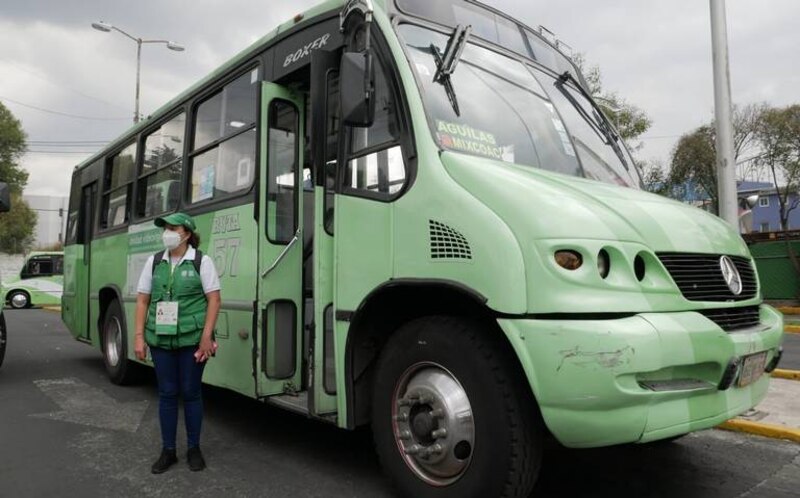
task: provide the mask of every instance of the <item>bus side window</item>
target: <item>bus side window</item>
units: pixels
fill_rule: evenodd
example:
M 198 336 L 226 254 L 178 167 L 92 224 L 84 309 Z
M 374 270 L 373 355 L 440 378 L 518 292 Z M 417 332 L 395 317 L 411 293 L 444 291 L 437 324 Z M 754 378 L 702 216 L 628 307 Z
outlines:
M 63 256 L 53 256 L 52 261 L 52 275 L 63 275 Z
M 345 173 L 345 189 L 357 190 L 388 197 L 400 191 L 405 183 L 406 171 L 399 140 L 399 130 L 397 106 L 393 95 L 381 60 L 375 56 L 375 119 L 371 127 L 367 128 L 354 127 L 351 132 L 350 156 Z
M 200 104 L 194 114 L 195 133 L 193 137 L 190 164 L 188 173 L 190 181 L 189 201 L 193 203 L 221 199 L 250 189 L 255 178 L 256 132 L 257 103 L 260 78 L 258 67 L 249 70 L 226 85 L 218 92 Z
M 186 117 L 183 112 L 162 125 L 156 130 L 146 136 L 143 162 L 140 174 L 136 209 L 138 217 L 151 217 L 177 209 L 179 203 L 185 126 Z
M 132 142 L 118 153 L 112 156 L 108 162 L 104 184 L 104 190 L 102 198 L 102 213 L 101 228 L 106 229 L 122 225 L 128 222 L 129 214 L 129 200 L 135 169 L 135 162 L 137 146 L 135 142 Z

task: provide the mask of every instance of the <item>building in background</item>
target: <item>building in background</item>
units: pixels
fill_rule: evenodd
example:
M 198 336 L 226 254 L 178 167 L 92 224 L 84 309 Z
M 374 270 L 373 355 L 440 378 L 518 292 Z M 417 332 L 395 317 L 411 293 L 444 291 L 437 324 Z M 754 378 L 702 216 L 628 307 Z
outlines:
M 738 195 L 740 200 L 753 195 L 758 195 L 758 201 L 752 209 L 752 232 L 775 232 L 781 230 L 778 192 L 773 183 L 765 182 L 741 182 L 738 187 Z M 785 208 L 789 211 L 786 230 L 800 230 L 800 197 L 795 193 L 789 193 Z M 781 187 L 782 195 L 785 187 Z
M 52 247 L 63 242 L 66 225 L 68 206 L 68 197 L 61 196 L 23 195 L 23 199 L 28 203 L 29 207 L 37 213 L 37 226 L 34 233 L 34 248 L 40 249 Z

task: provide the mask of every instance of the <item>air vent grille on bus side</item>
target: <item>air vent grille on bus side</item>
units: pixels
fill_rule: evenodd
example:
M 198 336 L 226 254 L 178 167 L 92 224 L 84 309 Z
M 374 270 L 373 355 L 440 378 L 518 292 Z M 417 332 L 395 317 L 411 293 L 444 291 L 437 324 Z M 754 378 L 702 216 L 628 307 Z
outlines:
M 755 297 L 757 293 L 757 281 L 753 266 L 749 258 L 734 256 L 730 256 L 741 278 L 742 289 L 740 294 L 735 295 L 728 286 L 723 275 L 720 263 L 721 255 L 696 254 L 688 253 L 658 253 L 657 256 L 668 271 L 686 299 L 693 301 L 716 301 L 721 302 L 746 300 Z
M 472 255 L 471 248 L 465 236 L 456 230 L 440 222 L 429 220 L 430 247 L 432 259 L 472 259 Z

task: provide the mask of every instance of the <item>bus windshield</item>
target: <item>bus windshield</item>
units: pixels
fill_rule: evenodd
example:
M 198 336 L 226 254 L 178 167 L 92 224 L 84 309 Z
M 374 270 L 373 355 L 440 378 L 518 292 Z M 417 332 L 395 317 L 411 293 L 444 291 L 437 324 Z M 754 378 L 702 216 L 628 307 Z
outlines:
M 425 101 L 426 109 L 438 143 L 443 149 L 455 151 L 635 188 L 639 188 L 639 180 L 627 150 L 597 131 L 594 106 L 577 88 L 573 78 L 566 83 L 550 72 L 472 43 L 466 45 L 454 72 L 449 76 L 450 96 L 446 85 L 434 80 L 437 70 L 435 52 L 444 53 L 449 35 L 411 24 L 400 24 L 397 29 L 405 44 Z

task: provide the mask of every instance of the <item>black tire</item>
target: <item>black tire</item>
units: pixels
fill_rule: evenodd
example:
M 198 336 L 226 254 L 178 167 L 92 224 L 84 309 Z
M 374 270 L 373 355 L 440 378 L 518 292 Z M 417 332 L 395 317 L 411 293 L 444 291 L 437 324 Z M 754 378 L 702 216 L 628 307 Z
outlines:
M 27 292 L 20 290 L 16 290 L 11 292 L 8 296 L 8 301 L 10 306 L 15 309 L 23 309 L 28 308 L 32 305 L 30 296 Z
M 7 331 L 5 319 L 0 310 L 0 366 L 2 366 L 6 350 L 7 342 Z
M 137 364 L 127 358 L 127 335 L 125 317 L 118 301 L 113 300 L 106 311 L 100 333 L 102 354 L 108 376 L 111 382 L 118 385 L 127 385 L 136 381 L 138 377 Z
M 403 495 L 416 498 L 527 497 L 533 489 L 541 464 L 543 437 L 543 423 L 526 381 L 515 366 L 518 362 L 510 348 L 494 330 L 484 330 L 480 324 L 455 317 L 427 317 L 407 323 L 396 331 L 381 353 L 376 369 L 373 387 L 372 428 L 377 452 L 384 470 Z M 459 433 L 460 427 L 447 428 L 447 420 L 453 421 L 435 408 L 445 406 L 435 396 L 415 395 L 420 380 L 437 377 L 453 379 L 466 395 L 472 415 L 473 446 Z M 410 445 L 432 452 L 434 431 L 427 440 L 417 435 L 444 428 L 447 432 L 435 458 L 451 458 L 457 463 L 471 458 L 466 466 L 455 471 L 449 466 L 445 479 L 433 474 L 433 485 L 425 481 L 432 476 L 417 465 L 424 457 L 404 454 Z M 395 404 L 398 398 L 414 400 L 404 408 Z M 395 412 L 404 418 L 405 422 L 396 422 Z M 425 414 L 419 425 L 420 412 Z M 417 394 L 429 391 L 417 390 Z

